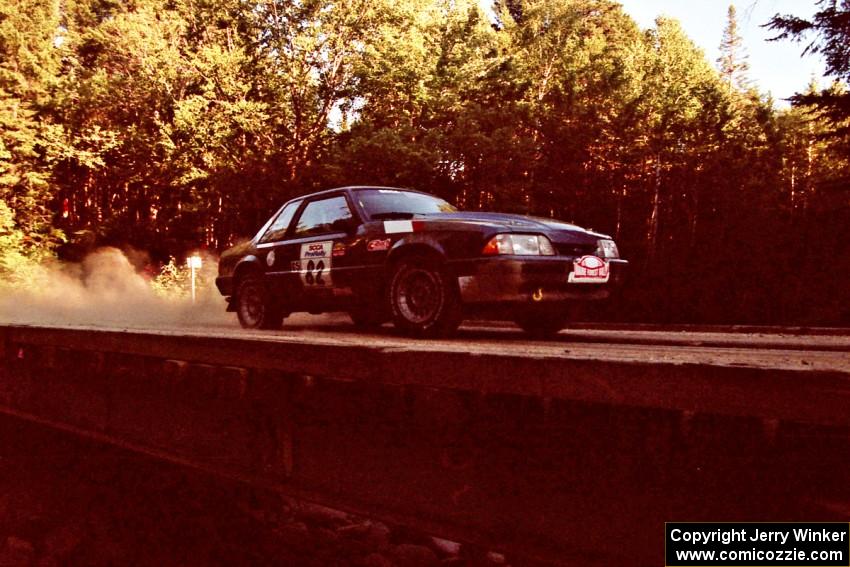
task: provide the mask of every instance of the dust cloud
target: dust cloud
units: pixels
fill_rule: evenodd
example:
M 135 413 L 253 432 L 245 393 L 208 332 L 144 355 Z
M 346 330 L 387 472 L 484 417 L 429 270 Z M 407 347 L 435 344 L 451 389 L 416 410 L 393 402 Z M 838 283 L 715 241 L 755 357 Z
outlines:
M 26 277 L 17 277 L 15 282 L 0 279 L 0 324 L 86 325 L 116 327 L 237 326 L 235 315 L 225 312 L 225 302 L 214 286 L 218 260 L 211 255 L 204 256 L 201 269 L 197 272 L 196 301 L 192 302 L 188 282 L 188 269 L 173 264 L 171 273 L 141 273 L 133 264 L 136 254 L 127 254 L 115 248 L 103 248 L 91 253 L 79 264 L 57 262 L 47 265 L 29 265 Z

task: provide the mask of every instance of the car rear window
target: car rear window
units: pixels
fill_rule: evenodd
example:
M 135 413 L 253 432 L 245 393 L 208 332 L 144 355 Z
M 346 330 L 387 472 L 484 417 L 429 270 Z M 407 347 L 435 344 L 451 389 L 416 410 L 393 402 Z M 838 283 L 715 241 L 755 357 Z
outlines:
M 348 204 L 344 196 L 336 196 L 330 198 L 309 202 L 296 222 L 294 236 L 306 236 L 336 232 L 343 229 L 343 224 L 352 217 Z

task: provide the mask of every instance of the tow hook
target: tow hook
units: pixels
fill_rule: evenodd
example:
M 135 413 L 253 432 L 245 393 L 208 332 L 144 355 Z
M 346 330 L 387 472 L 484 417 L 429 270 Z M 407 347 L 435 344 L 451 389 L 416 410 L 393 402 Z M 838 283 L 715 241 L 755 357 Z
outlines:
M 533 301 L 538 302 L 542 300 L 544 296 L 542 288 L 538 288 L 537 290 L 533 292 L 532 297 Z

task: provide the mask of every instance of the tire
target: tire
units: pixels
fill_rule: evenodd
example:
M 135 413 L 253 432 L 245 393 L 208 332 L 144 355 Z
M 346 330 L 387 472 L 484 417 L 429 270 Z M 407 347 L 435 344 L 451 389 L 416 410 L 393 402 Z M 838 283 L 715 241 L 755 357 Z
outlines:
M 267 286 L 261 277 L 256 275 L 248 275 L 239 281 L 236 296 L 236 310 L 238 319 L 242 328 L 255 329 L 279 329 L 282 325 L 284 314 L 280 307 L 272 301 Z
M 529 335 L 535 338 L 553 338 L 563 329 L 567 327 L 571 319 L 570 313 L 556 308 L 550 311 L 530 310 L 516 316 L 513 321 Z
M 451 335 L 456 331 L 462 319 L 461 305 L 457 286 L 441 263 L 427 256 L 415 255 L 401 259 L 392 270 L 388 291 L 388 301 L 394 325 L 405 334 L 421 337 L 437 337 Z

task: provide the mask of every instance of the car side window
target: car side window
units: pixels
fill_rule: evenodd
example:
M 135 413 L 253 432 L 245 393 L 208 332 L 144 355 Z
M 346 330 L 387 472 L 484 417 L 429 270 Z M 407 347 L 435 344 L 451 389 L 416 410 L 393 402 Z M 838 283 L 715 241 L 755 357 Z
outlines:
M 310 202 L 304 208 L 295 226 L 294 237 L 302 237 L 344 231 L 352 215 L 344 195 L 337 196 Z
M 301 202 L 299 201 L 287 204 L 281 212 L 268 228 L 259 241 L 259 243 L 264 243 L 279 240 L 283 238 L 288 228 L 297 209 Z

